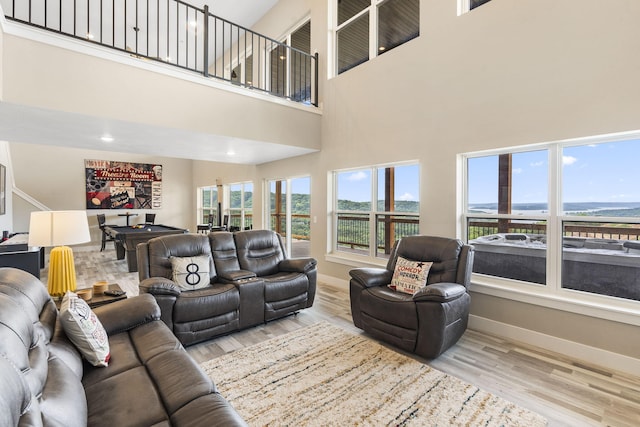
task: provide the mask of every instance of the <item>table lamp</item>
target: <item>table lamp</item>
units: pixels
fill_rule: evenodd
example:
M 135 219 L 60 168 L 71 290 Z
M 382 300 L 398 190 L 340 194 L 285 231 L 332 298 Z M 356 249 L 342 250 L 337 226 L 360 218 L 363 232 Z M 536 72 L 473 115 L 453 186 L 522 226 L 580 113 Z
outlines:
M 68 291 L 76 291 L 76 276 L 72 250 L 68 245 L 90 242 L 90 237 L 86 213 L 82 211 L 37 211 L 31 213 L 28 244 L 31 246 L 52 247 L 50 254 L 48 278 L 48 288 L 49 294 L 55 297 L 61 297 Z

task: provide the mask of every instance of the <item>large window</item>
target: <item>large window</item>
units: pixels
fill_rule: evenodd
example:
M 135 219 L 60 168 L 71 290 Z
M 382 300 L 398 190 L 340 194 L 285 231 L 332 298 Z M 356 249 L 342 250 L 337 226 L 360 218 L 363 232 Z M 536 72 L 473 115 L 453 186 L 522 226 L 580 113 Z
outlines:
M 253 183 L 240 183 L 230 185 L 228 188 L 229 195 L 227 199 L 229 202 L 228 217 L 228 226 L 230 231 L 235 231 L 253 228 L 253 217 L 252 213 L 253 201 Z
M 283 97 L 288 97 L 299 102 L 311 103 L 311 84 L 314 73 L 311 60 L 308 56 L 311 52 L 311 22 L 307 21 L 285 37 L 280 42 L 292 47 L 290 49 L 280 46 L 275 47 L 269 52 L 271 92 Z
M 339 74 L 388 51 L 418 36 L 420 26 L 419 17 L 419 0 L 337 0 L 335 28 L 336 74 Z
M 535 287 L 549 293 L 560 293 L 571 298 L 613 297 L 626 300 L 640 301 L 640 192 L 636 179 L 637 161 L 640 156 L 640 139 L 637 134 L 585 139 L 554 143 L 526 151 L 508 151 L 465 155 L 466 195 L 464 215 L 467 241 L 475 246 L 474 272 L 488 278 L 507 279 L 521 289 Z
M 419 201 L 420 173 L 418 164 L 397 164 L 334 172 L 333 177 L 335 189 L 333 222 L 334 226 L 333 251 L 341 253 L 376 258 L 387 258 L 395 241 L 404 236 L 418 234 L 419 230 Z

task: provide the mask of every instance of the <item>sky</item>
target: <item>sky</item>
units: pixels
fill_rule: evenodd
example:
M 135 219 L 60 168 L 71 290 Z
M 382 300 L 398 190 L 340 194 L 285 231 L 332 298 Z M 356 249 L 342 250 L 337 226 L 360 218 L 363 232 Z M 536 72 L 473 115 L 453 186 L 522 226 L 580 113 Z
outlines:
M 341 172 L 338 176 L 338 200 L 349 200 L 359 202 L 371 201 L 371 181 L 372 173 L 371 169 L 361 169 L 361 170 Z M 419 201 L 420 176 L 419 169 L 419 164 L 395 166 L 395 199 L 407 201 Z M 378 200 L 384 199 L 384 168 L 378 168 Z
M 588 202 L 640 202 L 640 188 L 638 175 L 640 158 L 640 139 L 627 141 L 566 147 L 562 151 L 562 199 L 563 203 Z M 548 176 L 549 166 L 547 150 L 522 153 L 514 153 L 512 159 L 512 203 L 545 203 L 548 199 Z M 498 202 L 498 155 L 469 159 L 469 204 Z

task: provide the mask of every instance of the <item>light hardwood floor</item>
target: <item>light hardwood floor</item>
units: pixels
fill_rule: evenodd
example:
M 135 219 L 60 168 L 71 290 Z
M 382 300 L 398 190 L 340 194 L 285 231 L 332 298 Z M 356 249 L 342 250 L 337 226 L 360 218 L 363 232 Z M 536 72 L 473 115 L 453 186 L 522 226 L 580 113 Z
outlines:
M 469 329 L 457 344 L 436 360 L 421 360 L 429 365 L 541 414 L 547 418 L 550 426 L 640 426 L 640 377 L 631 377 L 602 367 L 585 365 L 562 355 Z M 199 363 L 321 321 L 326 321 L 356 333 L 363 333 L 351 323 L 348 290 L 319 282 L 317 296 L 313 307 L 292 316 L 189 347 L 187 351 Z M 127 273 L 126 260 L 116 261 L 114 248 L 111 243 L 106 251 L 99 253 L 99 247 L 82 247 L 74 249 L 79 287 L 88 287 L 98 280 L 106 280 L 119 283 L 129 296 L 137 296 L 137 273 Z M 46 268 L 41 279 L 46 283 Z

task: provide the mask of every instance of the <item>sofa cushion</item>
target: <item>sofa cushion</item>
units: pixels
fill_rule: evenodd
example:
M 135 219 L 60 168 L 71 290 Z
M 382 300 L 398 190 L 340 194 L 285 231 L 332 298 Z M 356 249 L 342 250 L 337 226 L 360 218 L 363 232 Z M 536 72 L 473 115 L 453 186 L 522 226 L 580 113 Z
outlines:
M 209 285 L 210 280 L 209 277 L 210 271 L 209 267 L 210 259 L 209 255 L 199 255 L 201 256 L 181 257 L 170 256 L 172 268 L 172 279 L 181 289 L 188 290 L 194 290 L 203 288 Z
M 398 257 L 395 266 L 394 272 L 389 287 L 399 292 L 407 293 L 413 295 L 421 289 L 426 286 L 429 270 L 433 264 L 432 262 L 426 262 L 410 260 L 402 257 Z
M 203 289 L 182 293 L 180 298 L 176 300 L 173 319 L 174 323 L 180 323 L 197 321 L 210 318 L 227 313 L 237 311 L 240 303 L 239 292 L 237 288 L 231 284 L 225 284 L 217 283 Z
M 60 318 L 62 326 L 70 340 L 74 343 L 83 356 L 94 366 L 107 366 L 110 358 L 109 344 L 108 337 L 105 330 L 97 317 L 85 301 L 72 292 L 67 292 L 64 297 L 61 305 Z

